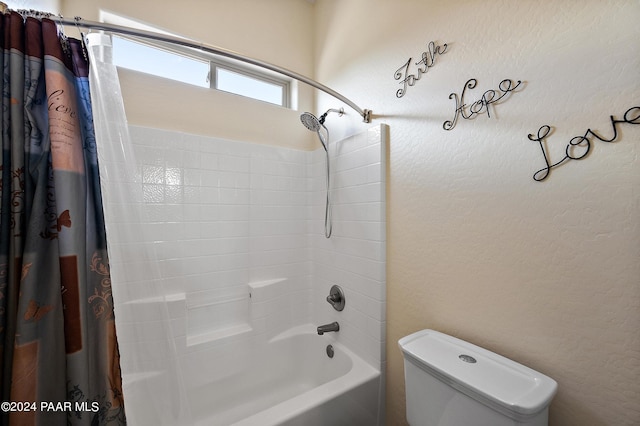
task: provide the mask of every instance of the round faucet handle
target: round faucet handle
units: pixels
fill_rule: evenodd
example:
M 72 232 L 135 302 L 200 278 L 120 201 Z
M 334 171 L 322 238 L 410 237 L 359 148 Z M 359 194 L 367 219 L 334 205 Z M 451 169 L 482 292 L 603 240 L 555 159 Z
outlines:
M 340 311 L 344 310 L 345 303 L 345 299 L 344 294 L 341 288 L 337 285 L 333 285 L 330 290 L 330 294 L 326 298 L 327 302 L 333 306 L 335 310 Z

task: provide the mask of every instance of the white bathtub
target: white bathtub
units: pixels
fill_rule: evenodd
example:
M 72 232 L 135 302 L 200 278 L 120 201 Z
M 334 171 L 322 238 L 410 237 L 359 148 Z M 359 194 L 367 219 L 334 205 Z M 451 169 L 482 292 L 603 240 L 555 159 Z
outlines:
M 313 426 L 370 426 L 378 424 L 379 412 L 378 398 L 380 383 L 380 372 L 343 346 L 332 341 L 331 332 L 321 337 L 315 333 L 315 326 L 308 324 L 293 328 L 273 338 L 262 348 L 255 350 L 248 367 L 242 371 L 199 388 L 189 396 L 192 415 L 197 426 L 292 426 L 296 425 Z M 333 358 L 327 357 L 326 346 L 331 343 L 334 350 Z

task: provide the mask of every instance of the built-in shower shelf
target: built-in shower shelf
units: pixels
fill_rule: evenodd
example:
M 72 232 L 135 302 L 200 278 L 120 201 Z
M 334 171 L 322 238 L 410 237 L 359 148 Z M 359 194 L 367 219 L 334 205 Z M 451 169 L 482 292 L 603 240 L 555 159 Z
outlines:
M 258 303 L 277 298 L 288 291 L 288 278 L 278 278 L 269 280 L 251 282 L 248 284 L 249 288 L 249 293 L 252 303 Z
M 174 293 L 172 294 L 163 295 L 157 296 L 144 298 L 134 299 L 123 303 L 125 304 L 141 304 L 164 303 L 179 303 L 185 301 L 185 293 Z
M 123 306 L 130 306 L 141 315 L 141 313 L 145 312 L 151 317 L 158 317 L 162 318 L 167 314 L 169 319 L 184 317 L 185 313 L 185 301 L 186 303 L 185 293 L 173 293 L 171 294 L 161 295 L 144 298 L 133 299 L 122 303 Z
M 229 327 L 221 328 L 198 334 L 187 336 L 187 340 L 186 343 L 189 348 L 214 342 L 217 343 L 228 338 L 235 337 L 246 333 L 250 333 L 253 329 L 248 323 L 240 323 Z

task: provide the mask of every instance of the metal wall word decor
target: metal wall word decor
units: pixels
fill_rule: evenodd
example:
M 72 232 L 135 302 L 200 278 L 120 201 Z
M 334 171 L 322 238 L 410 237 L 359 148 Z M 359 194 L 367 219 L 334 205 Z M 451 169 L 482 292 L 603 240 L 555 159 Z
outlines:
M 559 166 L 570 160 L 578 160 L 583 159 L 589 154 L 591 147 L 591 142 L 589 138 L 591 136 L 603 142 L 614 143 L 618 136 L 617 123 L 640 124 L 640 106 L 635 106 L 628 109 L 624 114 L 622 120 L 616 119 L 611 114 L 610 118 L 613 132 L 613 135 L 608 139 L 598 134 L 589 127 L 582 136 L 574 136 L 567 144 L 565 150 L 565 157 L 551 165 L 543 143 L 544 139 L 548 136 L 551 130 L 551 126 L 545 125 L 541 126 L 538 130 L 537 135 L 529 134 L 527 139 L 539 143 L 546 164 L 545 168 L 541 169 L 534 173 L 533 179 L 537 181 L 542 181 L 548 177 L 551 169 Z
M 410 69 L 413 58 L 409 58 L 394 74 L 394 79 L 399 81 L 402 86 L 396 93 L 396 97 L 399 98 L 403 97 L 406 93 L 408 86 L 414 86 L 416 82 L 421 79 L 422 75 L 427 73 L 428 69 L 434 66 L 437 55 L 441 55 L 447 52 L 447 46 L 446 42 L 443 46 L 437 45 L 432 41 L 427 44 L 427 50 L 422 53 L 421 60 L 415 63 L 414 65 L 419 67 L 414 75 Z
M 477 80 L 473 78 L 466 82 L 459 98 L 455 92 L 450 94 L 449 99 L 454 99 L 456 104 L 454 118 L 443 123 L 444 130 L 452 130 L 455 126 L 459 117 L 466 119 L 470 119 L 479 114 L 486 112 L 488 117 L 491 118 L 490 106 L 497 103 L 510 93 L 515 91 L 523 82 L 519 80 L 515 83 L 509 79 L 502 80 L 498 86 L 498 90 L 491 89 L 484 92 L 480 99 L 469 105 L 466 104 L 464 99 L 467 89 L 474 89 L 477 84 Z

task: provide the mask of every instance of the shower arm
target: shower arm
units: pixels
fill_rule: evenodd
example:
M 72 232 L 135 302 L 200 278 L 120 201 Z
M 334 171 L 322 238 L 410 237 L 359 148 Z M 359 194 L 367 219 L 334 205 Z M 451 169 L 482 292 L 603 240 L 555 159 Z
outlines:
M 236 52 L 183 38 L 164 34 L 117 25 L 85 20 L 80 17 L 76 17 L 72 20 L 61 17 L 54 18 L 52 15 L 52 19 L 62 25 L 71 25 L 88 29 L 94 29 L 134 36 L 183 46 L 203 51 L 209 53 L 229 58 L 264 68 L 295 79 L 324 92 L 343 102 L 356 111 L 363 118 L 363 122 L 367 123 L 371 123 L 371 111 L 367 109 L 362 109 L 353 102 L 339 93 L 328 87 L 316 81 L 288 69 L 259 60 L 244 56 Z

